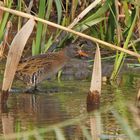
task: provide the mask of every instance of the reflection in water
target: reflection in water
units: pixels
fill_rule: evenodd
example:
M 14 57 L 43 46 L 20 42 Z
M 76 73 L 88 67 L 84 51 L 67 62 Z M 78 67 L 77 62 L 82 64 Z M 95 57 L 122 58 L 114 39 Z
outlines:
M 7 91 L 8 92 L 2 91 L 0 94 L 0 106 L 1 110 L 0 108 L 1 113 L 7 112 L 7 101 L 9 96 L 9 92 Z
M 101 121 L 100 114 L 96 112 L 94 116 L 92 116 L 94 115 L 90 116 L 90 122 L 89 120 L 90 124 L 91 134 L 93 140 L 100 140 L 101 132 Z
M 60 127 L 63 132 L 64 136 L 69 140 L 77 139 L 78 140 L 85 139 L 85 134 L 83 132 L 82 126 L 85 126 L 87 131 L 91 134 L 94 139 L 100 139 L 104 137 L 108 138 L 110 135 L 114 139 L 120 138 L 125 139 L 124 132 L 121 127 L 117 122 L 112 114 L 109 110 L 109 108 L 114 107 L 123 117 L 128 118 L 127 121 L 133 124 L 131 113 L 126 108 L 122 103 L 128 101 L 134 104 L 135 102 L 136 93 L 137 89 L 125 85 L 125 86 L 118 87 L 110 85 L 103 85 L 102 89 L 102 95 L 101 99 L 100 108 L 95 110 L 94 112 L 87 117 L 86 100 L 87 92 L 89 88 L 89 82 L 82 82 L 72 83 L 69 82 L 69 89 L 74 89 L 70 92 L 65 87 L 65 92 L 63 89 L 63 92 L 46 94 L 45 93 L 29 94 L 18 93 L 14 94 L 10 94 L 8 100 L 7 105 L 1 106 L 0 110 L 1 114 L 0 115 L 1 119 L 0 124 L 0 134 L 3 135 L 15 132 L 19 132 L 28 131 L 38 128 L 50 127 L 50 125 L 58 124 L 58 123 L 66 121 L 73 118 L 78 117 L 79 121 L 70 124 L 63 127 Z M 56 137 L 56 133 L 52 130 L 44 134 L 43 133 L 43 138 L 47 140 L 54 140 Z M 85 116 L 84 120 L 81 116 Z M 75 85 L 79 85 L 76 88 Z
M 3 134 L 6 135 L 11 134 L 9 133 L 14 133 L 14 119 L 12 114 L 8 113 L 2 113 L 1 116 L 2 124 Z
M 26 131 L 35 129 L 36 127 L 40 128 L 47 127 L 50 125 L 58 123 L 67 119 L 68 119 L 72 118 L 71 114 L 67 113 L 62 107 L 58 99 L 53 96 L 54 95 L 38 94 L 11 94 L 9 97 L 9 101 L 8 99 L 9 112 L 1 114 L 1 118 L 2 122 L 1 126 L 1 133 L 3 133 L 5 135 L 10 133 L 17 132 L 14 128 L 20 126 L 19 130 L 22 131 Z M 71 140 L 72 137 L 81 138 L 82 136 L 82 134 L 79 126 L 77 125 L 71 125 L 68 127 L 64 127 L 63 130 L 66 137 Z M 46 138 L 45 134 L 43 137 L 47 139 L 56 139 L 54 133 L 47 133 L 47 138 Z M 2 112 L 8 111 L 8 110 L 4 110 L 1 107 L 2 111 L 1 109 Z M 79 132 L 79 133 L 76 132 L 80 131 Z M 5 106 L 7 105 L 6 103 Z
M 89 118 L 90 128 L 92 140 L 100 140 L 101 130 L 101 121 L 100 116 L 99 114 L 97 118 L 97 112 L 99 108 L 100 100 L 99 94 L 98 91 L 94 91 L 91 93 L 92 92 L 88 93 L 87 98 L 87 110 L 90 114 L 91 112 L 94 113 L 95 111 L 96 115 L 94 114 L 95 115 L 90 115 Z
M 4 135 L 5 136 L 9 134 L 14 133 L 14 119 L 11 113 L 8 113 L 7 102 L 9 94 L 8 92 L 2 92 L 0 95 L 0 110 L 1 114 L 0 112 L 2 127 L 2 132 Z

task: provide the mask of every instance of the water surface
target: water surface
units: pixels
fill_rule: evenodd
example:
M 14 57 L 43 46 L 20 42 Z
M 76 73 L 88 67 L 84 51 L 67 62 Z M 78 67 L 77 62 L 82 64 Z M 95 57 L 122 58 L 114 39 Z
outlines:
M 114 115 L 112 111 L 113 110 L 121 115 L 122 118 L 126 120 L 129 125 L 137 131 L 137 129 L 135 126 L 133 116 L 129 108 L 131 104 L 135 105 L 136 101 L 137 92 L 139 87 L 140 75 L 129 75 L 125 74 L 118 81 L 118 83 L 110 83 L 104 82 L 102 88 L 102 94 L 100 107 L 94 115 L 87 116 L 88 114 L 86 106 L 86 99 L 90 83 L 88 80 L 84 81 L 61 81 L 61 84 L 57 81 L 47 81 L 42 84 L 42 88 L 44 91 L 33 94 L 21 93 L 11 93 L 8 100 L 7 109 L 4 113 L 1 113 L 0 131 L 1 135 L 10 133 L 19 132 L 23 132 L 31 130 L 38 128 L 46 128 L 56 124 L 61 125 L 62 121 L 64 123 L 64 127 L 61 127 L 66 138 L 67 139 L 71 140 L 75 139 L 79 140 L 84 139 L 83 128 L 84 127 L 90 135 L 92 129 L 94 131 L 94 126 L 99 126 L 100 128 L 98 136 L 101 138 L 114 139 L 128 139 L 125 132 L 123 128 Z M 52 140 L 56 138 L 55 129 L 51 129 L 49 132 L 43 134 L 44 139 L 48 140 Z M 81 121 L 72 121 L 66 125 L 67 120 L 77 118 Z M 57 88 L 57 92 L 53 92 L 53 88 Z M 44 92 L 49 91 L 51 92 Z

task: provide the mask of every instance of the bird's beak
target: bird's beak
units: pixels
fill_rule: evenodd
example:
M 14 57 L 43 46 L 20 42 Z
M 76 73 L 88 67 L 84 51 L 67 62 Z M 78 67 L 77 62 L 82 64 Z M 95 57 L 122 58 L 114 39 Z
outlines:
M 86 57 L 88 57 L 88 54 L 84 52 L 80 49 L 79 51 L 78 49 L 78 55 Z

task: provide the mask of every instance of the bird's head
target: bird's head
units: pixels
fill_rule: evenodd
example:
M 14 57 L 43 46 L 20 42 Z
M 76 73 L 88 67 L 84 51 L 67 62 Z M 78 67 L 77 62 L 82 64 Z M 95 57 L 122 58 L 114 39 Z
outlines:
M 76 58 L 74 57 L 78 56 L 88 57 L 88 54 L 82 50 L 82 48 L 78 46 L 72 44 L 72 45 L 67 46 L 64 50 L 66 55 L 71 58 Z

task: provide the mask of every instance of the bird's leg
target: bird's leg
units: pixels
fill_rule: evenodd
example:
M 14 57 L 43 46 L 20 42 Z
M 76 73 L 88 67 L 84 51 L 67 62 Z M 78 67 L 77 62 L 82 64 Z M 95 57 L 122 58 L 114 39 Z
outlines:
M 34 93 L 38 91 L 37 86 L 37 85 L 32 86 L 34 85 L 30 86 L 29 86 L 23 91 L 26 93 Z

